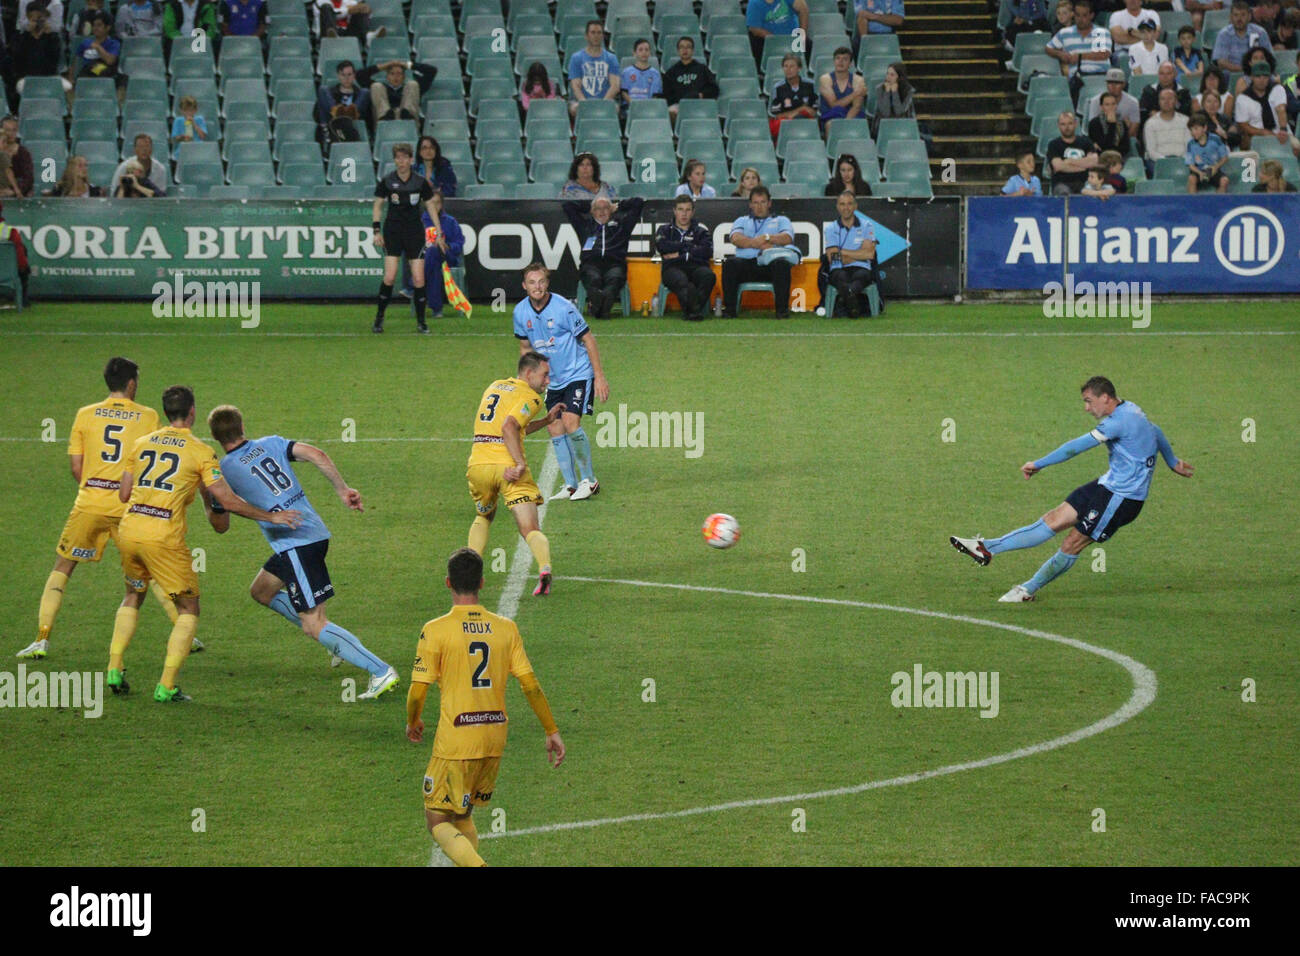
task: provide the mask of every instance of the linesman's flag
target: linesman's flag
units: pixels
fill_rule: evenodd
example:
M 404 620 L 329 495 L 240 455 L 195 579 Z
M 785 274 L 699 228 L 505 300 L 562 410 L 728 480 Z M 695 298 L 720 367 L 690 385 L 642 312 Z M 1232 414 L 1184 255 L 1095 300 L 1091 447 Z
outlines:
M 467 318 L 472 317 L 472 306 L 454 280 L 449 265 L 445 261 L 442 266 L 443 283 L 447 301 L 457 310 L 463 312 Z

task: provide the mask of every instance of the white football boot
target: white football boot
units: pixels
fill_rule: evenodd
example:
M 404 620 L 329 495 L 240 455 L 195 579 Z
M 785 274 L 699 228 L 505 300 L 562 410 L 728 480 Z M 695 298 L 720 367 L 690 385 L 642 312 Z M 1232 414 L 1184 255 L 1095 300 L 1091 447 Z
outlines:
M 1027 590 L 1023 585 L 1017 584 L 1005 594 L 997 600 L 1001 603 L 1020 603 L 1034 601 L 1036 596 Z

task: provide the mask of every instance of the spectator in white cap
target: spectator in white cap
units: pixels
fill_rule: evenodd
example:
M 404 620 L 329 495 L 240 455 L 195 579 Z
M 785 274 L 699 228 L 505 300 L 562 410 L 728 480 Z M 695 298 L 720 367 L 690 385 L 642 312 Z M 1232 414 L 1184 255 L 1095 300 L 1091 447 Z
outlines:
M 1109 92 L 1115 95 L 1117 102 L 1117 114 L 1127 124 L 1129 137 L 1137 137 L 1140 126 L 1140 108 L 1138 99 L 1127 92 L 1126 76 L 1121 68 L 1110 68 L 1105 75 L 1106 85 L 1104 92 Z M 1087 123 L 1091 123 L 1101 112 L 1101 93 L 1098 93 L 1088 101 L 1085 113 Z
M 1139 42 L 1128 46 L 1130 70 L 1133 75 L 1154 75 L 1162 63 L 1171 61 L 1167 45 L 1156 41 L 1159 28 L 1159 22 L 1155 14 L 1150 14 L 1138 23 Z

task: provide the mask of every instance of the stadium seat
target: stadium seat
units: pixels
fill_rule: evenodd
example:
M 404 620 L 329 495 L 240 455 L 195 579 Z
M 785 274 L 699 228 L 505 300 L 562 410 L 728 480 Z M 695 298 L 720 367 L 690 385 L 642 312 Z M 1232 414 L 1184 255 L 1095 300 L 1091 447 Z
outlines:
M 594 119 L 590 119 L 578 123 L 575 130 L 575 142 L 579 152 L 584 149 L 582 144 L 588 141 L 598 139 L 610 139 L 617 140 L 621 138 L 621 132 L 616 119 L 601 117 Z
M 1046 76 L 1040 75 L 1032 78 L 1029 84 L 1025 108 L 1025 114 L 1032 117 L 1035 113 L 1035 105 L 1039 102 L 1046 99 L 1071 99 L 1068 79 L 1063 76 Z M 1086 102 L 1081 93 L 1080 102 Z M 1104 87 L 1104 74 L 1100 79 Z
M 177 80 L 188 79 L 213 79 L 216 75 L 215 67 L 211 59 L 192 57 L 175 59 L 169 68 L 169 74 L 174 88 Z
M 531 163 L 530 172 L 532 180 L 539 183 L 558 183 L 562 184 L 568 181 L 571 161 L 565 162 L 543 159 L 536 159 Z M 560 192 L 557 187 L 556 196 Z
M 776 150 L 778 159 L 785 160 L 791 151 L 804 152 L 815 149 L 819 154 L 822 150 L 822 142 L 819 124 L 816 119 L 801 119 L 795 118 L 782 123 L 779 128 Z
M 74 118 L 71 124 L 69 137 L 73 144 L 83 140 L 98 141 L 111 141 L 114 145 L 115 153 L 118 136 L 118 126 L 116 118 L 106 117 L 88 117 L 84 118 Z
M 521 157 L 517 160 L 490 160 L 481 164 L 478 175 L 481 182 L 486 183 L 493 183 L 509 186 L 519 185 L 528 182 L 528 177 Z
M 54 116 L 25 116 L 20 119 L 19 128 L 20 137 L 24 142 L 30 140 L 62 140 L 66 137 L 63 118 Z
M 254 57 L 247 57 L 233 58 L 223 57 L 219 74 L 223 81 L 230 79 L 262 79 L 265 73 L 265 68 L 260 56 Z M 242 36 L 234 39 L 244 39 Z
M 455 139 L 439 138 L 438 141 L 441 153 L 455 168 L 463 170 L 467 169 L 471 171 L 475 168 L 473 153 L 467 138 L 463 139 Z
M 143 57 L 163 60 L 163 50 L 161 37 L 155 36 L 147 37 L 126 37 L 121 40 L 121 51 L 119 57 L 119 69 L 129 75 L 131 67 L 137 58 Z
M 1052 37 L 1051 33 L 1042 33 L 1021 33 L 1017 35 L 1011 60 L 1011 69 L 1016 72 L 1023 72 L 1023 64 L 1026 57 L 1033 55 L 1045 55 L 1045 47 Z M 1058 62 L 1052 59 L 1053 64 Z
M 1062 75 L 1059 62 L 1047 54 L 1027 54 L 1021 62 L 1019 72 L 1018 89 L 1022 92 L 1027 92 L 1028 84 L 1033 76 L 1037 75 L 1058 76 Z M 1020 39 L 1026 35 L 1022 34 L 1016 39 Z
M 678 181 L 679 173 L 675 153 L 669 144 L 638 146 L 631 151 L 631 161 L 630 176 L 633 182 L 650 183 L 670 183 L 675 187 Z
M 277 100 L 314 100 L 317 95 L 317 85 L 312 79 L 283 76 L 273 76 L 271 81 L 270 92 L 273 98 Z
M 543 158 L 547 160 L 567 163 L 572 161 L 574 151 L 570 141 L 566 135 L 563 139 L 531 138 L 525 142 L 524 155 L 530 161 L 536 158 Z
M 1168 179 L 1154 179 L 1150 180 L 1140 180 L 1134 185 L 1133 193 L 1137 195 L 1175 195 L 1185 193 L 1185 184 L 1180 184 Z
M 363 141 L 350 143 L 335 143 L 331 145 L 328 164 L 328 182 L 332 184 L 365 181 L 374 183 L 374 166 L 369 144 Z
M 375 123 L 374 142 L 374 154 L 386 159 L 390 156 L 389 147 L 395 143 L 408 143 L 414 148 L 417 144 L 419 136 L 415 120 L 389 120 Z
M 562 119 L 568 122 L 568 110 L 567 103 L 559 98 L 551 100 L 537 100 L 531 101 L 529 108 L 526 112 L 525 131 L 527 131 L 529 123 L 538 120 L 553 120 Z
M 830 177 L 826 161 L 822 159 L 800 159 L 786 161 L 784 172 L 784 179 L 786 183 L 816 188 L 815 195 L 821 195 Z
M 168 154 L 168 125 L 162 120 L 124 120 L 122 127 L 122 139 L 119 156 L 123 159 L 134 155 L 134 141 L 136 136 L 142 134 L 150 136 L 153 144 L 153 154 L 166 165 L 165 158 Z
M 747 53 L 743 56 L 731 55 L 716 55 L 712 58 L 710 66 L 720 82 L 724 79 L 758 77 L 753 59 Z
M 878 153 L 876 144 L 871 139 L 856 139 L 845 137 L 838 142 L 836 153 L 831 159 L 846 153 L 853 156 L 857 159 L 865 180 L 873 184 L 879 181 L 879 174 Z
M 45 161 L 50 159 L 54 160 L 55 166 L 54 176 L 56 180 L 62 175 L 66 164 L 68 153 L 67 144 L 60 129 L 60 134 L 57 138 L 49 139 L 24 139 L 23 145 L 31 154 L 33 166 L 39 181 Z
M 313 164 L 320 168 L 323 176 L 323 157 L 319 144 L 313 141 L 287 141 L 277 138 L 273 152 L 273 157 L 282 167 L 286 165 L 306 165 Z
M 696 99 L 685 99 L 678 103 L 677 121 L 679 125 L 683 120 L 712 119 L 716 128 L 721 130 L 718 104 L 716 100 Z
M 507 187 L 503 184 L 493 183 L 473 184 L 465 188 L 464 199 L 507 199 Z M 512 193 L 514 185 L 511 189 Z
M 177 166 L 176 177 L 178 182 L 197 187 L 202 191 L 211 186 L 224 184 L 224 176 L 222 166 L 219 161 L 203 161 L 205 162 L 182 163 Z
M 364 63 L 360 42 L 356 37 L 342 36 L 340 37 L 324 37 L 320 39 L 317 63 L 317 74 L 325 79 L 335 77 L 337 64 L 346 59 L 355 64 Z
M 679 165 L 683 169 L 688 161 L 697 160 L 705 163 L 706 171 L 706 182 L 713 184 L 718 179 L 724 176 L 728 169 L 728 164 L 724 146 L 718 141 L 693 141 L 688 144 L 689 148 L 679 154 L 681 161 Z
M 742 172 L 746 167 L 752 167 L 757 170 L 763 182 L 767 184 L 779 182 L 779 173 L 777 163 L 773 160 L 756 160 L 752 158 L 744 158 L 737 157 L 732 159 L 730 181 L 738 182 Z
M 870 121 L 865 119 L 839 119 L 828 122 L 826 129 L 826 156 L 833 159 L 841 153 L 840 142 L 847 139 L 864 140 L 871 140 Z
M 1182 155 L 1159 158 L 1155 162 L 1153 179 L 1162 180 L 1170 180 L 1185 185 L 1188 172 L 1188 168 Z
M 485 77 L 472 80 L 470 86 L 470 116 L 477 118 L 479 106 L 483 101 L 512 99 L 518 91 L 513 79 Z
M 266 163 L 235 163 L 228 169 L 228 180 L 230 185 L 247 186 L 276 186 L 276 179 L 274 169 L 268 157 Z

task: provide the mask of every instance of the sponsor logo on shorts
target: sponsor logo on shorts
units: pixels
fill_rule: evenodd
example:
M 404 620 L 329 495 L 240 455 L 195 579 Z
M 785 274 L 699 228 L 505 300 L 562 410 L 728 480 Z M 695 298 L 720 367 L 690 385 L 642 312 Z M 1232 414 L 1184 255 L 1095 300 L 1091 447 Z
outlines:
M 534 496 L 525 494 L 527 495 L 518 496 L 514 498 L 507 499 L 507 507 L 513 507 L 520 504 L 533 502 L 541 500 Z
M 85 483 L 85 487 L 92 488 L 110 490 L 116 490 L 120 489 L 120 482 L 115 480 L 111 480 L 99 478 L 88 478 Z
M 433 778 L 429 776 L 425 776 L 423 782 L 423 790 L 426 795 L 432 795 L 434 788 L 434 783 Z
M 476 501 L 475 505 L 476 509 L 479 514 L 486 515 L 493 513 L 495 509 L 493 506 L 484 504 Z
M 482 802 L 489 802 L 492 797 L 493 791 L 489 791 L 485 792 L 476 790 L 473 796 L 475 801 Z
M 145 581 L 141 579 L 137 579 L 126 577 L 125 579 L 127 584 L 135 590 L 143 590 L 145 587 Z
M 466 794 L 462 796 L 461 804 L 463 808 L 468 808 L 471 804 L 471 794 Z
M 167 520 L 171 519 L 173 515 L 172 509 L 141 504 L 133 504 L 129 510 L 129 513 L 139 514 Z
M 71 551 L 71 558 L 93 559 L 97 553 L 96 549 L 74 548 Z
M 504 724 L 507 720 L 504 711 L 481 711 L 463 712 L 457 715 L 453 722 L 453 726 L 471 726 L 487 724 Z

